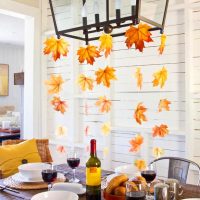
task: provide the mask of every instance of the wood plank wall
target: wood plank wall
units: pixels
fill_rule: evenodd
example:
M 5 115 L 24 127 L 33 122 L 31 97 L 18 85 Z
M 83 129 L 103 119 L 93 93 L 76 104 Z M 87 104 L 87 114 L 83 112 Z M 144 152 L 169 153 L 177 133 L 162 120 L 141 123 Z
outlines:
M 114 44 L 111 56 L 107 59 L 101 57 L 96 61 L 94 66 L 89 66 L 85 64 L 80 65 L 77 61 L 76 51 L 80 45 L 84 45 L 84 43 L 68 39 L 70 43 L 70 52 L 67 59 L 63 58 L 55 63 L 49 57 L 46 65 L 48 78 L 52 74 L 62 74 L 67 81 L 61 94 L 64 99 L 68 100 L 69 106 L 69 111 L 63 116 L 54 112 L 50 105 L 47 107 L 47 131 L 50 137 L 55 141 L 54 133 L 57 125 L 64 125 L 68 128 L 68 132 L 65 145 L 69 144 L 69 141 L 77 143 L 77 147 L 86 149 L 89 142 L 90 138 L 96 138 L 99 144 L 98 148 L 100 156 L 103 161 L 103 167 L 113 169 L 117 166 L 132 163 L 135 158 L 144 158 L 148 161 L 152 160 L 152 150 L 153 146 L 158 146 L 164 148 L 165 152 L 165 156 L 176 156 L 185 157 L 188 150 L 185 139 L 186 135 L 186 117 L 185 64 L 185 31 L 188 27 L 185 27 L 184 8 L 184 0 L 178 0 L 174 1 L 170 1 L 170 8 L 167 16 L 165 32 L 167 35 L 167 43 L 165 52 L 163 56 L 158 55 L 157 49 L 160 41 L 158 32 L 152 32 L 154 43 L 146 45 L 143 54 L 133 49 L 128 50 L 125 45 L 123 37 L 114 38 Z M 194 54 L 193 58 L 194 64 L 193 70 L 194 74 L 194 81 L 193 102 L 195 107 L 194 120 L 194 133 L 195 131 L 194 145 L 198 147 L 200 140 L 199 111 L 199 80 L 198 75 L 199 71 L 200 55 L 198 48 L 200 44 L 200 9 L 196 9 L 193 13 L 196 26 L 193 31 L 194 49 Z M 99 68 L 103 68 L 107 65 L 111 65 L 115 68 L 118 81 L 112 83 L 111 89 L 107 89 L 101 86 L 95 86 L 95 89 L 91 92 L 82 93 L 75 83 L 79 73 L 84 73 L 88 75 L 94 76 L 94 71 Z M 54 0 L 53 3 L 57 6 L 56 11 L 56 15 L 59 19 L 59 27 L 66 25 L 69 27 L 76 23 L 80 23 L 80 5 L 77 7 L 77 1 L 63 0 Z M 167 68 L 169 73 L 169 77 L 165 87 L 163 89 L 152 87 L 152 74 L 164 66 Z M 140 126 L 133 120 L 133 113 L 136 106 L 139 102 L 143 102 L 148 109 L 148 121 L 144 125 Z M 98 97 L 106 94 L 112 101 L 112 109 L 110 114 L 103 114 L 99 113 L 95 103 Z M 135 154 L 129 152 L 129 140 L 134 137 L 137 133 L 141 133 L 145 139 L 145 144 L 140 152 Z M 163 139 L 151 137 L 151 130 L 154 125 L 159 125 L 162 123 L 168 124 L 170 132 L 168 136 Z M 137 66 L 141 68 L 144 78 L 144 84 L 141 92 L 137 89 L 134 74 Z M 166 98 L 172 102 L 170 111 L 166 112 L 158 113 L 158 103 L 161 98 Z M 104 137 L 100 131 L 102 123 L 110 121 L 112 126 L 112 132 L 110 136 Z M 47 2 L 47 19 L 46 30 L 53 29 L 52 19 L 49 7 Z M 91 0 L 88 5 L 89 21 L 93 21 L 93 8 L 91 4 Z M 194 159 L 200 159 L 200 153 L 196 148 L 194 155 Z M 103 155 L 103 149 L 109 147 L 109 152 L 107 156 Z M 102 0 L 100 13 L 104 13 L 104 1 Z M 89 135 L 85 137 L 85 128 L 89 126 Z M 63 139 L 54 143 L 56 144 L 63 143 Z M 123 1 L 126 8 L 129 1 Z M 97 40 L 91 44 L 98 44 Z M 47 101 L 49 105 L 50 97 L 48 97 Z M 87 114 L 85 110 L 86 106 L 88 107 Z M 191 1 L 195 3 L 198 1 Z

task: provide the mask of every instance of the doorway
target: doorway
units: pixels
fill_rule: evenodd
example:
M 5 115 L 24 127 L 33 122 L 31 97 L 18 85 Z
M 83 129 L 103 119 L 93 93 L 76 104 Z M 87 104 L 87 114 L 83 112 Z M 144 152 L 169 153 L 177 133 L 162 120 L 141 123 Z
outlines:
M 41 129 L 41 117 L 42 115 L 40 111 L 41 99 L 41 69 L 40 65 L 41 47 L 41 36 L 40 32 L 41 26 L 41 9 L 33 7 L 10 0 L 0 1 L 0 14 L 3 14 L 24 20 L 24 80 L 24 86 L 23 111 L 24 109 L 23 116 L 23 132 L 22 137 L 23 139 L 38 138 L 40 137 Z

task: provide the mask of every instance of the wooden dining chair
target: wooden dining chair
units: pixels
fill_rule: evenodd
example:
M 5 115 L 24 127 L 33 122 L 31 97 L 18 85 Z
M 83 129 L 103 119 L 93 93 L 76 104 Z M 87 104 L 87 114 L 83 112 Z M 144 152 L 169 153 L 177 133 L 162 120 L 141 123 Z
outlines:
M 50 153 L 49 146 L 49 140 L 47 139 L 36 139 L 37 146 L 39 154 L 41 158 L 42 162 L 51 162 L 53 161 Z M 18 144 L 26 140 L 6 140 L 2 142 L 2 145 L 11 145 Z M 2 176 L 1 174 L 1 170 L 0 172 L 0 180 Z
M 151 162 L 150 164 L 153 164 L 159 161 L 165 160 L 169 160 L 168 173 L 168 178 L 173 178 L 179 180 L 181 184 L 186 184 L 188 173 L 190 165 L 191 165 L 195 166 L 198 170 L 198 185 L 200 185 L 200 166 L 196 163 L 195 162 L 184 158 L 174 157 L 163 157 L 156 159 Z

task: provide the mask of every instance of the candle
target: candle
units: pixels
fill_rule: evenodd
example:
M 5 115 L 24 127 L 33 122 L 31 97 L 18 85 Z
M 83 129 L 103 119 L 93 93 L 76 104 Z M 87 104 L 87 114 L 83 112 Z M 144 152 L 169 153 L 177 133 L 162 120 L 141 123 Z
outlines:
M 131 5 L 134 6 L 136 5 L 136 0 L 130 0 Z
M 85 3 L 82 8 L 81 14 L 82 16 L 82 18 L 87 17 L 87 8 L 86 3 Z
M 122 1 L 120 0 L 115 0 L 115 9 L 117 10 L 121 8 Z

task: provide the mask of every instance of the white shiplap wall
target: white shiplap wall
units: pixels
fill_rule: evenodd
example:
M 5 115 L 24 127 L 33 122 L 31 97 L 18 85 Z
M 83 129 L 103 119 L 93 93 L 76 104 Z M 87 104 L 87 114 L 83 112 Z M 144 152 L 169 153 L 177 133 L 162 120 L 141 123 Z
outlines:
M 186 45 L 185 41 L 187 41 L 185 35 L 187 28 L 185 24 L 185 9 L 190 9 L 185 6 L 184 0 L 170 1 L 170 6 L 167 18 L 165 32 L 167 35 L 167 45 L 163 56 L 158 55 L 157 49 L 160 42 L 159 33 L 153 32 L 154 43 L 148 44 L 143 53 L 133 50 L 135 49 L 128 50 L 124 43 L 124 37 L 114 38 L 114 44 L 111 56 L 107 60 L 103 57 L 99 58 L 92 67 L 85 64 L 80 65 L 77 61 L 76 51 L 83 43 L 69 39 L 71 47 L 69 56 L 55 63 L 50 58 L 44 65 L 47 69 L 47 77 L 53 73 L 61 73 L 67 81 L 61 95 L 69 101 L 69 111 L 63 116 L 54 112 L 49 104 L 47 108 L 47 131 L 50 137 L 53 138 L 56 124 L 62 124 L 68 127 L 68 133 L 65 144 L 69 144 L 68 140 L 77 143 L 77 147 L 85 149 L 88 143 L 90 138 L 94 137 L 98 139 L 100 156 L 103 160 L 103 168 L 113 168 L 122 164 L 129 163 L 133 163 L 134 158 L 146 158 L 148 161 L 153 159 L 151 153 L 153 145 L 159 146 L 165 148 L 165 155 L 185 157 L 190 149 L 186 145 L 186 138 L 190 137 L 186 132 L 187 128 L 186 115 L 187 117 L 186 101 L 187 93 L 191 93 L 186 88 L 186 77 L 185 63 L 187 58 L 185 54 Z M 112 86 L 110 90 L 100 86 L 96 86 L 92 92 L 82 93 L 75 82 L 79 72 L 94 76 L 94 71 L 107 65 L 115 67 L 118 80 Z M 68 24 L 79 23 L 80 12 L 73 12 L 78 10 L 77 1 L 63 0 L 53 0 L 57 6 L 56 11 L 56 16 L 59 17 L 59 25 Z M 168 69 L 169 77 L 165 87 L 162 89 L 152 87 L 152 74 L 164 66 Z M 138 102 L 143 102 L 149 108 L 147 116 L 149 120 L 141 126 L 137 125 L 133 118 L 133 112 Z M 100 114 L 94 104 L 98 97 L 103 95 L 109 96 L 113 103 L 111 113 L 107 114 Z M 129 153 L 129 141 L 136 133 L 141 133 L 145 139 L 145 143 L 143 148 L 138 154 Z M 169 124 L 170 135 L 163 139 L 152 139 L 151 134 L 152 126 L 164 123 Z M 193 101 L 197 107 L 195 114 L 195 137 L 191 144 L 199 145 L 199 135 L 200 126 L 196 122 L 198 119 L 198 103 L 199 95 L 194 95 Z M 137 66 L 141 67 L 144 78 L 144 83 L 142 91 L 138 91 L 134 77 L 135 70 Z M 172 102 L 170 112 L 157 113 L 157 107 L 158 103 L 161 98 L 166 98 Z M 46 31 L 53 28 L 51 16 L 47 1 L 43 6 L 43 10 L 46 10 L 43 15 Z M 111 121 L 112 127 L 112 134 L 106 138 L 102 136 L 100 129 L 102 122 Z M 194 70 L 198 70 L 198 66 L 200 61 L 199 55 L 194 55 Z M 199 43 L 196 43 L 196 38 L 199 39 L 199 28 L 194 30 L 194 42 L 197 49 Z M 194 10 L 192 17 L 196 20 L 199 26 L 199 10 Z M 102 151 L 104 147 L 110 147 L 110 154 L 104 158 Z M 85 137 L 84 130 L 89 125 L 89 136 Z M 92 7 L 89 2 L 89 15 L 93 16 Z M 84 112 L 85 104 L 89 107 L 87 116 Z M 196 84 L 198 85 L 198 74 L 194 71 L 197 80 Z M 199 92 L 198 86 L 194 85 L 195 91 Z M 199 153 L 194 153 L 195 158 L 199 158 Z M 91 44 L 97 44 L 96 41 Z M 60 143 L 59 141 L 53 143 Z

